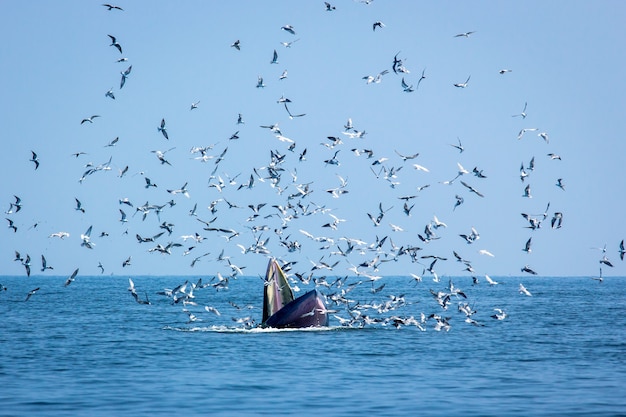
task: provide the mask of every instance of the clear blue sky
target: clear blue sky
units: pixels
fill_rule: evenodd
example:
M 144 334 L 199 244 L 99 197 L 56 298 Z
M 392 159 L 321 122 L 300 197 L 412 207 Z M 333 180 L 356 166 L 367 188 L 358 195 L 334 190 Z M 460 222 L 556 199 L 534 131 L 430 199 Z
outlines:
M 218 2 L 119 2 L 123 10 L 107 10 L 99 1 L 13 2 L 3 8 L 0 111 L 4 149 L 0 155 L 2 211 L 9 212 L 17 194 L 23 207 L 5 215 L 18 228 L 0 230 L 0 269 L 3 274 L 26 274 L 13 252 L 31 256 L 33 274 L 40 274 L 42 253 L 54 269 L 44 274 L 68 275 L 77 267 L 83 275 L 100 275 L 100 261 L 106 274 L 133 275 L 172 274 L 206 276 L 231 273 L 228 263 L 215 260 L 221 251 L 247 275 L 264 274 L 267 254 L 241 252 L 263 239 L 270 254 L 296 263 L 293 270 L 307 275 L 316 261 L 339 262 L 332 272 L 315 270 L 315 274 L 352 275 L 348 268 L 373 259 L 392 259 L 392 247 L 419 247 L 415 263 L 408 254 L 360 271 L 376 275 L 421 275 L 431 255 L 448 258 L 434 266 L 438 275 L 520 275 L 525 264 L 543 276 L 598 275 L 604 244 L 613 267 L 603 266 L 604 275 L 625 275 L 626 264 L 619 260 L 618 245 L 626 236 L 624 216 L 625 87 L 623 80 L 624 2 L 442 2 L 334 0 L 335 10 L 326 11 L 323 1 Z M 284 156 L 277 188 L 268 177 L 272 152 Z M 438 238 L 426 243 L 419 239 L 434 216 L 448 225 L 434 230 Z M 551 205 L 540 229 L 531 231 L 521 212 L 535 217 Z M 138 243 L 136 234 L 146 237 L 160 234 L 162 221 L 175 225 L 154 243 Z M 172 199 L 176 204 L 142 218 L 138 206 L 165 204 Z M 296 144 L 294 149 L 261 126 L 275 124 Z M 348 247 L 344 237 L 366 241 L 346 257 L 332 253 Z M 203 230 L 203 222 L 216 218 L 211 227 L 236 230 L 240 234 L 228 241 L 224 232 Z M 343 134 L 348 117 L 365 136 L 355 139 Z M 169 255 L 148 249 L 171 242 L 183 244 Z M 295 219 L 283 220 L 277 207 L 292 203 Z M 92 225 L 92 250 L 81 245 L 81 235 Z M 391 69 L 396 53 L 409 72 L 396 74 Z M 110 170 L 100 170 L 79 181 L 88 168 L 109 162 Z M 339 176 L 348 182 L 338 199 L 325 191 L 341 185 Z M 458 235 L 469 234 L 474 226 L 481 236 L 470 245 Z M 555 212 L 563 213 L 562 228 L 552 229 L 549 223 Z M 363 77 L 387 70 L 380 83 L 367 83 Z M 400 80 L 416 86 L 424 70 L 425 77 L 414 92 L 404 92 Z M 204 163 L 190 149 L 211 146 Z M 304 197 L 289 197 L 307 182 L 312 192 Z M 404 213 L 402 196 L 414 196 L 409 217 Z M 378 216 L 379 204 L 386 211 L 378 227 L 366 215 Z M 474 273 L 453 258 L 453 250 L 471 263 Z M 333 239 L 333 243 L 313 241 L 300 231 Z M 290 112 L 306 116 L 290 119 L 280 97 L 288 97 Z M 366 247 L 388 235 L 378 254 Z M 190 197 L 166 192 L 186 184 Z M 290 253 L 280 240 L 300 243 L 300 249 Z M 329 213 L 342 220 L 336 230 L 322 226 L 334 220 Z M 249 205 L 266 203 L 254 220 Z M 330 150 L 328 136 L 339 137 L 343 143 Z M 169 141 L 156 129 L 164 117 Z M 153 151 L 162 150 L 171 165 L 161 163 Z M 120 72 L 133 67 L 122 90 Z M 204 239 L 197 243 L 180 237 L 197 233 Z M 41 166 L 35 171 L 30 152 L 36 151 Z M 352 149 L 373 151 L 373 157 L 357 156 Z M 470 171 L 449 184 L 459 170 L 458 164 Z M 461 184 L 461 179 L 485 196 L 480 198 Z M 488 177 L 479 179 L 470 172 L 476 166 Z M 71 234 L 65 240 L 48 236 L 59 231 Z M 124 53 L 114 48 L 108 35 L 115 36 Z M 254 175 L 254 187 L 237 189 Z M 462 154 L 452 146 L 459 138 L 465 149 Z M 521 250 L 532 236 L 532 253 Z M 338 165 L 324 163 L 337 152 Z M 262 76 L 266 87 L 257 89 L 257 77 Z M 81 201 L 85 212 L 76 210 L 75 197 Z M 119 209 L 126 211 L 128 222 L 121 222 Z M 532 198 L 521 197 L 530 183 Z M 292 24 L 295 36 L 280 28 Z M 521 163 L 529 175 L 520 181 Z M 145 188 L 147 176 L 158 186 Z M 216 165 L 217 156 L 228 147 L 222 161 Z M 398 154 L 420 155 L 404 161 Z M 457 194 L 465 201 L 454 209 Z M 211 185 L 226 182 L 221 192 Z M 561 159 L 550 160 L 548 153 L 559 154 Z M 470 78 L 465 88 L 453 86 Z M 94 123 L 80 121 L 95 114 Z M 118 202 L 127 197 L 134 207 Z M 549 144 L 537 134 L 547 132 Z M 240 39 L 240 51 L 230 45 Z M 296 41 L 288 49 L 280 42 Z M 555 185 L 561 177 L 565 191 Z M 270 64 L 275 49 L 278 63 Z M 385 27 L 371 29 L 377 20 Z M 393 168 L 396 177 L 384 179 Z M 191 268 L 193 258 L 205 255 Z M 534 156 L 535 170 L 527 169 Z M 532 129 L 518 139 L 521 129 Z M 197 216 L 188 215 L 197 204 Z M 111 88 L 115 99 L 104 95 Z M 306 160 L 298 158 L 306 147 Z M 414 163 L 430 171 L 415 170 Z M 216 200 L 216 213 L 208 208 Z M 130 255 L 131 265 L 121 267 Z M 487 249 L 494 257 L 478 253 Z M 105 147 L 118 136 L 115 146 Z

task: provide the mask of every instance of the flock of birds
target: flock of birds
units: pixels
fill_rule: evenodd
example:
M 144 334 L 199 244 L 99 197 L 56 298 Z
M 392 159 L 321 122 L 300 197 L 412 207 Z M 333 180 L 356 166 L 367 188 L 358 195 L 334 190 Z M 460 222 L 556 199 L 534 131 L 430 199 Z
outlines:
M 370 240 L 348 237 L 342 231 L 342 224 L 349 220 L 340 217 L 339 210 L 329 208 L 330 204 L 316 204 L 310 195 L 315 191 L 334 203 L 350 196 L 348 173 L 336 173 L 336 184 L 320 190 L 312 186 L 320 178 L 299 179 L 298 166 L 317 163 L 317 174 L 330 167 L 339 170 L 346 155 L 361 159 L 364 174 L 393 189 L 401 189 L 400 170 L 412 170 L 416 173 L 429 173 L 428 168 L 416 162 L 420 152 L 402 153 L 394 149 L 395 157 L 379 157 L 377 151 L 367 147 L 367 131 L 356 126 L 348 116 L 344 124 L 318 144 L 326 154 L 319 160 L 311 159 L 312 151 L 284 133 L 278 123 L 260 125 L 258 129 L 275 137 L 284 149 L 269 149 L 266 164 L 232 176 L 226 173 L 229 154 L 240 137 L 239 130 L 233 134 L 226 145 L 193 146 L 190 150 L 192 160 L 212 167 L 207 178 L 211 199 L 206 211 L 201 208 L 202 200 L 192 201 L 187 181 L 178 188 L 163 189 L 142 171 L 142 188 L 168 201 L 139 204 L 129 198 L 119 198 L 119 223 L 126 226 L 125 235 L 135 235 L 136 245 L 133 251 L 189 257 L 191 269 L 204 259 L 212 259 L 221 270 L 208 279 L 187 280 L 171 289 L 164 289 L 158 293 L 173 305 L 182 307 L 190 324 L 200 320 L 196 295 L 204 288 L 226 291 L 230 281 L 244 275 L 245 265 L 234 263 L 251 256 L 279 258 L 295 290 L 315 285 L 328 299 L 328 311 L 342 326 L 361 327 L 366 325 L 413 326 L 425 331 L 430 322 L 435 330 L 450 330 L 451 317 L 446 315 L 453 301 L 466 323 L 477 326 L 485 325 L 475 318 L 476 311 L 468 299 L 471 294 L 458 288 L 451 279 L 444 279 L 439 267 L 450 260 L 458 262 L 475 285 L 500 285 L 487 274 L 476 272 L 472 260 L 461 255 L 461 249 L 448 254 L 433 254 L 428 251 L 428 244 L 441 238 L 448 226 L 435 215 L 425 223 L 412 241 L 397 243 L 405 227 L 394 219 L 412 217 L 416 197 L 433 184 L 423 185 L 397 197 L 401 204 L 365 201 L 360 205 L 371 222 Z M 386 291 L 381 272 L 387 262 L 405 262 L 414 285 L 439 286 L 438 290 L 427 288 L 437 310 L 402 316 L 402 310 L 409 304 L 404 295 L 394 295 Z M 452 213 L 461 210 L 466 198 L 487 199 L 480 186 L 481 181 L 489 181 L 485 170 L 477 166 L 469 169 L 457 162 L 457 171 L 441 185 L 456 186 L 450 209 Z M 376 74 L 362 76 L 365 85 L 382 83 L 384 78 L 396 77 L 403 93 L 416 94 L 427 80 L 426 69 L 421 69 L 415 83 L 407 81 L 411 73 L 399 53 L 389 59 L 388 67 Z M 542 213 L 521 212 L 530 236 L 520 244 L 520 251 L 531 254 L 538 229 L 556 231 L 565 225 L 563 210 L 554 211 L 548 201 Z M 177 196 L 188 198 L 188 215 L 196 219 L 198 229 L 177 239 L 170 212 L 180 201 Z M 531 181 L 536 177 L 535 157 L 531 155 L 520 167 L 521 198 L 532 199 Z M 24 204 L 36 204 L 14 194 L 5 213 L 10 235 L 20 233 L 17 220 Z M 77 180 L 86 187 L 90 176 L 113 172 L 112 156 L 99 164 L 88 163 Z M 90 225 L 80 236 L 80 245 L 86 250 L 98 251 L 97 239 L 109 237 L 107 232 L 92 236 L 94 226 Z M 132 64 L 119 73 L 119 88 L 107 89 L 104 100 L 115 100 L 131 80 Z M 275 101 L 284 108 L 290 121 L 306 117 L 307 113 L 293 113 L 296 104 L 283 94 Z M 469 224 L 465 233 L 459 234 L 459 244 L 475 247 L 481 232 Z M 524 127 L 516 134 L 519 141 L 532 134 L 549 145 L 549 134 L 534 127 Z M 297 28 L 288 24 L 276 29 L 290 38 L 279 43 L 286 48 L 295 47 Z M 27 277 L 34 266 L 30 255 L 16 249 L 14 261 L 22 264 Z M 174 167 L 168 156 L 175 146 L 165 150 L 152 150 L 163 170 Z M 168 143 L 176 143 L 164 116 L 154 130 Z M 139 293 L 130 277 L 128 292 L 138 304 L 151 305 L 148 294 Z M 250 201 L 244 191 L 259 187 L 265 188 L 266 201 Z M 319 219 L 321 233 L 314 233 L 296 225 L 305 219 Z M 146 221 L 156 224 L 158 229 L 146 236 L 131 230 Z M 45 170 L 46 159 L 33 150 L 30 159 L 35 171 Z M 602 267 L 613 267 L 605 246 L 601 249 L 600 274 L 595 279 L 602 282 Z M 111 49 L 124 56 L 123 41 L 108 33 Z M 503 321 L 508 316 L 503 306 L 494 306 L 489 318 Z M 251 327 L 257 324 L 253 315 L 232 318 L 240 326 Z M 236 53 L 245 53 L 245 43 L 238 39 L 224 44 Z M 80 119 L 81 126 L 104 122 L 97 113 Z M 358 288 L 379 300 L 368 302 L 352 298 Z M 237 221 L 225 225 L 217 212 L 228 210 Z M 45 238 L 63 240 L 71 238 L 68 231 L 49 233 Z M 462 89 L 470 87 L 469 75 L 462 81 L 450 83 L 451 87 Z M 216 306 L 204 305 L 202 312 L 216 316 L 222 316 Z M 279 64 L 279 52 L 269 49 L 269 65 Z M 465 145 L 459 139 L 450 145 L 459 155 L 465 151 Z M 42 253 L 40 273 L 54 270 Z M 74 210 L 84 215 L 88 213 L 84 204 L 76 197 Z M 521 112 L 511 116 L 526 122 L 528 103 L 524 103 Z M 119 260 L 122 268 L 131 268 L 133 254 Z M 78 279 L 77 267 L 63 284 L 68 287 Z M 521 274 L 538 275 L 529 263 L 520 268 Z M 374 21 L 371 28 L 375 32 L 387 29 L 382 21 Z M 532 292 L 519 282 L 518 294 L 532 297 Z M 122 7 L 103 3 L 108 12 L 124 12 Z M 559 164 L 561 156 L 547 152 L 545 159 Z M 118 168 L 118 178 L 127 178 L 129 165 Z M 264 77 L 259 74 L 255 88 L 263 90 L 266 86 Z M 555 186 L 563 193 L 566 188 L 564 178 L 557 178 Z M 618 249 L 619 259 L 623 261 L 626 250 L 622 239 Z M 476 249 L 480 256 L 495 257 L 489 249 Z M 458 38 L 470 38 L 476 32 L 470 31 L 452 35 Z M 202 101 L 192 101 L 189 111 L 198 112 Z M 234 123 L 242 128 L 245 124 L 243 115 L 238 113 Z M 337 12 L 334 5 L 324 1 L 325 12 Z M 299 257 L 303 252 L 310 263 L 286 260 Z M 106 149 L 118 146 L 119 136 L 105 145 Z M 35 288 L 24 296 L 28 302 L 41 288 Z M 285 69 L 278 78 L 280 83 L 289 77 Z M 86 151 L 72 153 L 74 159 L 82 158 Z M 100 262 L 96 267 L 104 275 L 106 266 Z M 501 69 L 498 73 L 503 76 L 513 70 Z M 237 310 L 252 309 L 238 306 L 230 303 Z M 129 60 L 124 57 L 116 61 L 123 64 Z M 369 5 L 373 0 L 360 1 Z

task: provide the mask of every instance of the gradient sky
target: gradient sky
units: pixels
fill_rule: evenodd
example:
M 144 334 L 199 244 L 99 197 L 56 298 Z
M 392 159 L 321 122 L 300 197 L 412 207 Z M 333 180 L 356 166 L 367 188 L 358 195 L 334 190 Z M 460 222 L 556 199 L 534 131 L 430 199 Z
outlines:
M 108 10 L 97 1 L 13 2 L 3 8 L 0 112 L 5 148 L 0 155 L 2 209 L 18 230 L 3 227 L 0 232 L 0 269 L 3 274 L 22 275 L 26 271 L 14 254 L 30 255 L 33 274 L 69 275 L 77 267 L 82 275 L 99 275 L 101 262 L 106 275 L 230 275 L 231 266 L 215 259 L 222 252 L 247 275 L 264 274 L 268 255 L 241 251 L 266 238 L 270 255 L 296 262 L 293 271 L 309 274 L 314 262 L 338 263 L 332 271 L 315 271 L 315 275 L 353 275 L 348 267 L 379 258 L 378 270 L 358 268 L 372 275 L 431 275 L 425 269 L 436 255 L 443 258 L 433 267 L 440 276 L 518 276 L 525 264 L 544 276 L 598 275 L 625 275 L 626 264 L 619 259 L 618 244 L 626 237 L 624 173 L 626 88 L 623 79 L 626 4 L 618 1 L 432 2 L 335 0 L 327 12 L 323 1 L 237 1 L 137 1 L 116 3 L 125 10 Z M 285 156 L 278 188 L 267 178 L 271 152 Z M 438 238 L 425 243 L 418 237 L 435 216 L 448 226 L 434 230 Z M 541 215 L 550 203 L 542 228 L 532 231 L 521 214 Z M 138 243 L 136 235 L 155 236 L 164 221 L 175 227 L 152 243 Z M 153 209 L 144 220 L 136 208 L 144 204 L 161 205 L 173 200 L 157 217 Z M 261 126 L 275 124 L 296 144 L 294 149 Z M 416 258 L 389 255 L 394 247 L 420 247 Z M 348 248 L 344 237 L 365 241 L 346 257 L 332 253 Z M 276 206 L 292 203 L 297 218 L 285 222 Z M 212 227 L 237 230 L 239 235 L 227 241 L 223 232 L 202 230 L 213 217 Z M 80 181 L 88 165 L 107 164 L 111 170 L 100 170 Z M 391 66 L 396 53 L 409 72 L 395 75 Z M 208 162 L 201 162 L 191 148 L 210 146 Z M 349 117 L 364 138 L 343 135 Z M 81 236 L 92 225 L 92 250 L 81 246 Z M 168 254 L 151 251 L 158 244 L 181 243 Z M 339 187 L 342 177 L 348 192 L 335 199 L 327 190 Z M 549 223 L 555 212 L 563 213 L 562 228 L 552 229 Z M 473 226 L 481 236 L 470 245 L 458 235 L 469 234 Z M 416 91 L 404 93 L 400 80 L 416 86 L 423 72 L 425 76 Z M 386 70 L 381 82 L 368 84 L 363 77 Z M 308 182 L 312 191 L 308 196 L 288 198 Z M 288 97 L 290 112 L 307 115 L 290 119 L 279 97 Z M 414 196 L 409 217 L 404 213 L 402 196 Z M 366 214 L 378 215 L 380 206 L 386 211 L 378 227 Z M 332 244 L 309 239 L 301 231 L 334 240 Z M 471 263 L 473 272 L 454 259 L 453 250 Z M 186 184 L 190 197 L 166 192 Z M 300 243 L 300 249 L 290 253 L 280 240 Z M 388 235 L 379 253 L 366 248 Z M 613 268 L 599 263 L 604 245 Z M 331 214 L 342 220 L 335 231 L 323 225 L 333 221 Z M 42 253 L 54 270 L 40 272 Z M 457 163 L 471 171 L 449 184 L 459 170 Z M 330 150 L 328 136 L 339 137 L 343 143 Z M 155 150 L 165 151 L 170 165 L 159 162 Z M 249 206 L 266 203 L 254 220 Z M 164 117 L 169 140 L 156 130 Z M 120 72 L 133 68 L 122 90 Z M 461 179 L 485 196 L 479 198 L 460 183 Z M 196 233 L 204 238 L 198 243 L 180 237 Z M 120 54 L 107 35 L 114 35 L 124 51 Z M 35 171 L 30 152 L 36 152 L 41 166 Z M 63 231 L 71 235 L 63 240 L 48 235 Z M 254 175 L 254 187 L 237 189 Z M 484 180 L 470 173 L 474 167 L 484 171 Z M 21 197 L 21 210 L 15 213 L 14 195 Z M 372 159 L 351 150 L 373 150 Z M 532 236 L 532 253 L 521 251 Z M 459 138 L 465 149 L 462 153 L 452 146 Z M 324 163 L 337 152 L 338 165 Z M 530 176 L 520 181 L 522 163 Z M 521 196 L 530 183 L 532 199 Z M 266 87 L 257 89 L 257 77 L 262 76 Z M 221 192 L 214 186 L 222 178 L 226 184 Z M 75 198 L 81 200 L 85 213 L 76 209 Z M 295 36 L 280 28 L 292 24 Z M 550 160 L 548 153 L 560 154 L 562 160 Z M 145 188 L 147 176 L 158 186 Z M 458 194 L 465 202 L 453 210 Z M 279 64 L 269 63 L 276 49 Z M 398 154 L 420 156 L 405 161 Z M 80 121 L 95 114 L 94 123 Z M 454 87 L 471 77 L 465 88 Z M 129 216 L 121 223 L 120 208 Z M 127 197 L 134 207 L 118 202 Z M 547 132 L 549 144 L 537 134 Z M 214 163 L 225 148 L 223 162 Z M 240 51 L 230 45 L 240 39 Z M 280 42 L 296 41 L 288 49 Z M 111 88 L 116 100 L 104 95 Z M 385 27 L 371 29 L 377 20 Z M 555 186 L 560 177 L 566 189 Z M 535 170 L 527 169 L 534 156 Z M 197 204 L 197 216 L 188 215 Z M 414 163 L 430 171 L 415 170 Z M 208 208 L 216 200 L 216 213 Z M 193 266 L 192 260 L 208 252 Z M 121 266 L 130 255 L 131 265 Z M 478 253 L 487 249 L 494 257 Z

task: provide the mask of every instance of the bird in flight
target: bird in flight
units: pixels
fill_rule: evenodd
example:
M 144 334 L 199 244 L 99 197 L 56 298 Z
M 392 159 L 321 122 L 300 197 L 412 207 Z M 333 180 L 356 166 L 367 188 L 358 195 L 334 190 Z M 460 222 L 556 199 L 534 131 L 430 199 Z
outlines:
M 114 46 L 118 49 L 120 53 L 122 53 L 122 49 L 121 45 L 117 42 L 116 37 L 115 37 L 111 35 L 107 35 L 110 37 L 112 44 L 111 42 L 110 46 Z
M 25 301 L 28 301 L 36 292 L 40 290 L 40 288 L 38 287 L 28 292 L 26 297 Z
M 41 255 L 41 272 L 45 272 L 47 268 L 48 269 L 54 269 L 53 267 L 49 266 L 45 256 Z
M 467 38 L 471 36 L 476 31 L 468 31 L 470 32 L 466 32 L 460 33 L 454 36 L 455 37 L 463 37 Z
M 466 88 L 471 77 L 471 74 L 466 80 L 464 83 L 457 83 L 453 84 L 455 87 L 460 88 Z
M 168 134 L 165 125 L 165 120 L 163 117 L 161 123 L 159 127 L 157 127 L 158 131 L 162 133 L 165 138 L 169 140 Z
M 8 228 L 13 229 L 15 234 L 17 231 L 17 226 L 15 226 L 14 221 L 12 219 L 8 218 L 5 219 L 8 221 Z
M 32 155 L 31 159 L 29 160 L 35 164 L 35 170 L 39 167 L 40 163 L 38 159 L 38 158 L 37 154 L 33 151 L 31 151 Z
M 78 211 L 82 211 L 80 212 L 85 213 L 85 209 L 82 206 L 82 205 L 81 201 L 76 198 L 75 199 L 76 205 L 75 210 Z
M 285 25 L 281 27 L 281 30 L 287 31 L 293 35 L 297 34 L 296 33 L 293 26 L 289 25 Z
M 457 137 L 458 145 L 452 144 L 449 145 L 459 150 L 459 153 L 462 153 L 464 150 L 464 148 L 460 140 L 461 139 Z
M 69 286 L 75 279 L 79 271 L 79 269 L 78 268 L 74 270 L 70 277 L 68 277 L 64 284 L 65 287 Z
M 125 84 L 126 80 L 128 77 L 132 69 L 132 65 L 130 65 L 126 70 L 121 72 L 122 77 L 120 83 L 120 90 Z
M 401 85 L 403 89 L 404 92 L 412 92 L 416 90 L 412 84 L 411 85 L 407 84 L 404 78 L 404 76 L 401 81 Z
M 81 125 L 86 122 L 93 123 L 93 119 L 101 116 L 97 115 L 91 115 L 93 116 L 82 119 L 81 123 L 80 123 Z
M 102 6 L 107 7 L 107 10 L 110 11 L 114 9 L 122 11 L 124 10 L 120 7 L 116 5 L 108 4 L 110 3 L 104 3 L 106 4 L 102 4 Z

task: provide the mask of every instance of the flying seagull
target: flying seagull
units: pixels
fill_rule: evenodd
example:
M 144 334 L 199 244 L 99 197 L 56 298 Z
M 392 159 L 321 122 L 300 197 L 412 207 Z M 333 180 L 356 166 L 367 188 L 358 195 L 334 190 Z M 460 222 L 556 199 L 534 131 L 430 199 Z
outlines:
M 414 87 L 411 83 L 411 85 L 408 85 L 403 77 L 401 81 L 401 85 L 403 89 L 404 92 L 411 92 L 415 91 Z
M 162 133 L 165 138 L 169 140 L 168 134 L 165 125 L 165 120 L 163 117 L 160 126 L 157 127 L 158 131 Z
M 79 269 L 78 268 L 74 270 L 70 277 L 68 277 L 64 284 L 65 287 L 69 286 L 75 279 L 79 271 Z
M 81 125 L 86 122 L 93 123 L 93 119 L 101 116 L 97 115 L 91 115 L 93 116 L 82 119 L 81 123 L 80 123 Z
M 128 77 L 132 69 L 132 65 L 131 65 L 124 71 L 123 71 L 120 73 L 122 76 L 120 84 L 120 90 L 125 84 L 126 80 Z
M 25 301 L 28 301 L 32 296 L 33 295 L 41 288 L 38 287 L 28 292 L 26 297 Z
M 76 205 L 75 210 L 78 211 L 82 211 L 80 212 L 85 213 L 85 209 L 82 206 L 82 205 L 81 201 L 76 198 L 75 199 Z
M 55 269 L 52 267 L 47 265 L 47 262 L 45 257 L 42 253 L 41 258 L 42 265 L 41 272 L 45 272 L 45 270 L 50 269 Z
M 476 31 L 470 31 L 468 32 L 460 33 L 454 36 L 455 37 L 465 37 L 467 38 L 471 36 Z
M 461 88 L 466 88 L 471 77 L 471 74 L 466 80 L 464 83 L 458 83 L 452 84 L 456 87 Z
M 290 33 L 290 34 L 295 35 L 296 33 L 293 27 L 294 26 L 289 25 L 285 25 L 281 27 L 281 29 Z
M 29 160 L 35 164 L 35 169 L 37 169 L 39 167 L 40 163 L 38 159 L 38 158 L 37 154 L 33 151 L 31 151 L 32 155 L 31 159 Z
M 384 23 L 380 21 L 377 21 L 372 24 L 373 31 L 375 31 L 377 27 L 382 29 L 383 27 L 384 29 L 385 25 Z
M 458 145 L 452 144 L 449 145 L 459 150 L 459 153 L 462 153 L 464 150 L 464 148 L 461 142 L 460 138 L 457 137 Z
M 528 296 L 532 296 L 532 294 L 526 289 L 524 285 L 520 283 L 519 288 L 519 293 Z
M 110 11 L 114 9 L 122 11 L 124 10 L 120 7 L 119 6 L 106 3 L 104 4 L 101 5 L 108 8 L 106 9 L 109 11 Z
M 108 35 L 111 39 L 112 44 L 111 42 L 110 46 L 114 46 L 118 49 L 120 53 L 122 53 L 122 49 L 121 45 L 117 42 L 116 37 L 112 36 L 113 35 Z
M 8 224 L 8 228 L 13 229 L 15 234 L 17 231 L 17 226 L 15 226 L 14 221 L 12 219 L 8 218 L 5 219 L 9 222 Z

